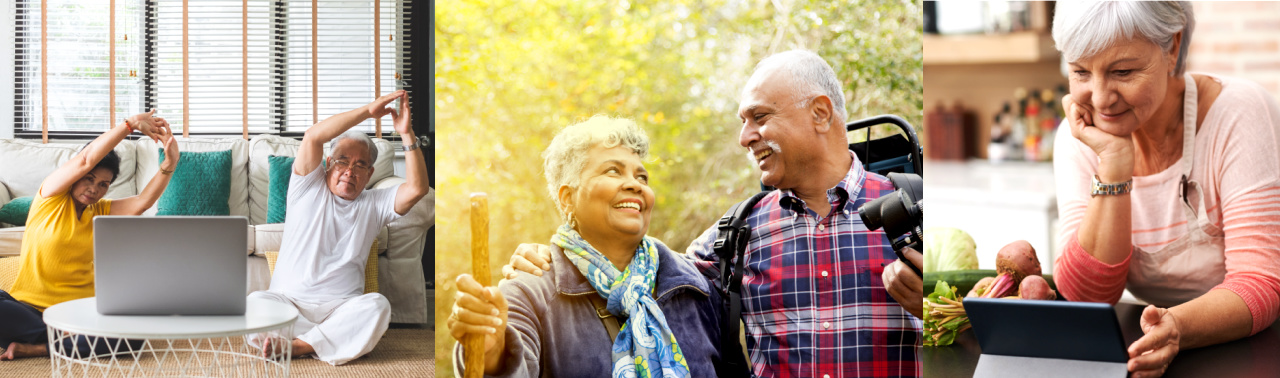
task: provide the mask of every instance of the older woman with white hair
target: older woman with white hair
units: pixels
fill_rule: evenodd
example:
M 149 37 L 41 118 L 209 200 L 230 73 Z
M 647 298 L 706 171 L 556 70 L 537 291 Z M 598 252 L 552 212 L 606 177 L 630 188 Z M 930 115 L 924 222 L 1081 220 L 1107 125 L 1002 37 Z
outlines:
M 1179 350 L 1218 344 L 1252 335 L 1272 325 L 1280 308 L 1280 156 L 1280 107 L 1272 96 L 1255 83 L 1219 75 L 1185 72 L 1187 49 L 1195 24 L 1191 5 L 1184 2 L 1058 2 L 1052 35 L 1069 70 L 1070 94 L 1063 99 L 1069 133 L 1057 133 L 1054 160 L 1062 238 L 1054 277 L 1065 299 L 1117 303 L 1126 287 L 1137 299 L 1150 303 L 1140 318 L 1145 335 L 1129 347 L 1129 369 L 1135 377 L 1162 375 Z
M 488 376 L 525 377 L 714 377 L 719 341 L 720 297 L 691 262 L 675 254 L 658 240 L 646 236 L 655 199 L 642 159 L 648 154 L 649 138 L 632 120 L 595 116 L 584 122 L 568 126 L 555 137 L 543 155 L 548 189 L 564 221 L 550 239 L 552 245 L 551 274 L 537 276 L 526 272 L 495 287 L 483 287 L 467 274 L 457 278 L 458 294 L 447 324 L 455 340 L 472 333 L 486 336 L 485 367 L 463 366 L 460 346 L 454 360 L 455 369 L 483 368 Z

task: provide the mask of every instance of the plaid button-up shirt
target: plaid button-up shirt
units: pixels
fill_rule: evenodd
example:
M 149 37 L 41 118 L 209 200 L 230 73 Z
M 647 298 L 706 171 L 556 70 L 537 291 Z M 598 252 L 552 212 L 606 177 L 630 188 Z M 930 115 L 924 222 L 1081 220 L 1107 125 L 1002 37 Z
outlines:
M 855 155 L 850 171 L 837 186 L 826 192 L 832 211 L 822 219 L 789 190 L 775 190 L 758 203 L 748 219 L 751 230 L 742 285 L 743 315 L 747 336 L 747 345 L 754 375 L 764 377 L 876 377 L 921 376 L 922 322 L 902 308 L 885 290 L 881 278 L 884 267 L 897 259 L 884 230 L 869 231 L 858 214 L 858 208 L 868 201 L 893 192 L 894 188 L 886 177 L 865 171 Z M 691 245 L 688 252 L 697 257 L 699 268 L 714 281 L 718 281 L 717 257 L 712 248 L 718 232 L 713 226 Z

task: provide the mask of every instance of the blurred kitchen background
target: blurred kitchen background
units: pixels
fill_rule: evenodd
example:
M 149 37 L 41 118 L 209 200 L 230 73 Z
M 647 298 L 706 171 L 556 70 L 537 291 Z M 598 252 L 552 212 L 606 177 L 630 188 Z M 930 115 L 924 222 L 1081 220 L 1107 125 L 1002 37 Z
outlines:
M 1021 239 L 1029 241 L 1036 250 L 1045 273 L 1051 273 L 1057 253 L 1057 211 L 1051 159 L 1053 138 L 1063 115 L 1059 102 L 1069 89 L 1051 35 L 1054 2 L 992 1 L 926 1 L 924 20 L 924 111 L 925 179 L 930 207 L 925 216 L 925 226 L 958 228 L 970 234 L 977 246 L 980 269 L 994 269 L 996 251 L 1007 243 Z M 1280 95 L 1280 2 L 1208 2 L 1194 4 L 1196 23 L 1188 56 L 1188 70 L 1246 78 L 1262 85 L 1274 95 Z

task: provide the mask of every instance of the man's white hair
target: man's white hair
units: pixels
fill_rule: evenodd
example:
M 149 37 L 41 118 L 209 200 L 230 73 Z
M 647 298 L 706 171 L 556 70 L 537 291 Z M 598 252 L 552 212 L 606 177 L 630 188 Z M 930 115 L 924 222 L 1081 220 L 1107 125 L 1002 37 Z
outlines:
M 1114 44 L 1120 38 L 1131 38 L 1137 35 L 1148 40 L 1167 52 L 1172 48 L 1174 34 L 1183 32 L 1178 55 L 1173 75 L 1182 75 L 1185 71 L 1186 57 L 1195 23 L 1192 5 L 1188 2 L 1159 1 L 1061 1 L 1056 3 L 1052 34 L 1056 46 L 1064 58 L 1064 64 L 1091 57 Z
M 359 141 L 367 145 L 369 152 L 369 164 L 372 164 L 377 161 L 378 151 L 372 139 L 365 133 L 355 130 L 348 130 L 341 134 L 333 140 L 331 146 L 335 150 L 341 141 L 347 139 Z
M 544 162 L 544 172 L 547 183 L 547 190 L 564 216 L 564 205 L 560 200 L 558 193 L 560 187 L 567 186 L 576 190 L 580 184 L 580 175 L 586 164 L 588 152 L 597 145 L 607 148 L 623 146 L 633 151 L 642 159 L 646 158 L 650 143 L 646 133 L 632 120 L 624 118 L 616 118 L 603 115 L 596 115 L 585 121 L 567 126 L 556 135 L 542 155 Z
M 757 64 L 752 76 L 758 73 L 783 68 L 790 74 L 789 78 L 794 95 L 794 101 L 799 108 L 808 105 L 801 101 L 817 95 L 824 95 L 831 100 L 835 113 L 840 121 L 848 120 L 845 105 L 845 100 L 840 81 L 831 66 L 814 52 L 802 49 L 798 49 L 774 54 L 764 59 Z

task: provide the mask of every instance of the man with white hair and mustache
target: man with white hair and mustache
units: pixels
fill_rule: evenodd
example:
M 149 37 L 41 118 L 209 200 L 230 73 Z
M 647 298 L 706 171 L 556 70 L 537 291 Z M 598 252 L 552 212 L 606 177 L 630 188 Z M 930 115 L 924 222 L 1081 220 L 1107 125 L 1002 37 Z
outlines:
M 372 351 L 389 325 L 391 310 L 387 298 L 377 293 L 363 294 L 365 265 L 373 242 L 382 227 L 404 215 L 430 191 L 426 165 L 419 142 L 412 129 L 408 94 L 400 90 L 379 98 L 365 106 L 332 116 L 307 129 L 294 161 L 287 196 L 287 214 L 279 258 L 268 290 L 253 292 L 248 296 L 285 303 L 298 309 L 299 315 L 294 327 L 296 337 L 291 342 L 291 353 L 296 356 L 314 354 L 316 358 L 334 365 L 346 363 Z M 405 153 L 406 182 L 394 187 L 366 190 L 373 173 L 378 152 L 369 136 L 351 128 L 370 118 L 376 119 L 387 115 L 393 116 L 394 128 L 401 136 Z M 275 355 L 282 349 L 256 335 L 250 337 L 249 344 L 262 349 L 264 355 Z M 332 154 L 325 158 L 323 144 L 332 140 Z M 387 106 L 399 98 L 399 109 Z
M 857 211 L 865 203 L 896 190 L 886 177 L 867 171 L 848 148 L 843 92 L 832 68 L 812 51 L 794 50 L 773 55 L 760 62 L 744 88 L 738 114 L 742 124 L 738 143 L 748 149 L 751 160 L 762 170 L 761 183 L 777 188 L 758 201 L 746 221 L 751 232 L 746 251 L 741 291 L 742 319 L 746 326 L 748 354 L 754 376 L 855 377 L 921 376 L 923 280 L 898 259 L 884 230 L 867 230 Z M 720 261 L 713 249 L 719 231 L 714 224 L 686 250 L 712 282 L 718 283 Z M 524 244 L 511 259 L 513 268 L 540 274 L 535 266 L 544 266 L 546 253 Z M 922 254 L 907 248 L 902 252 L 916 266 L 922 266 Z

